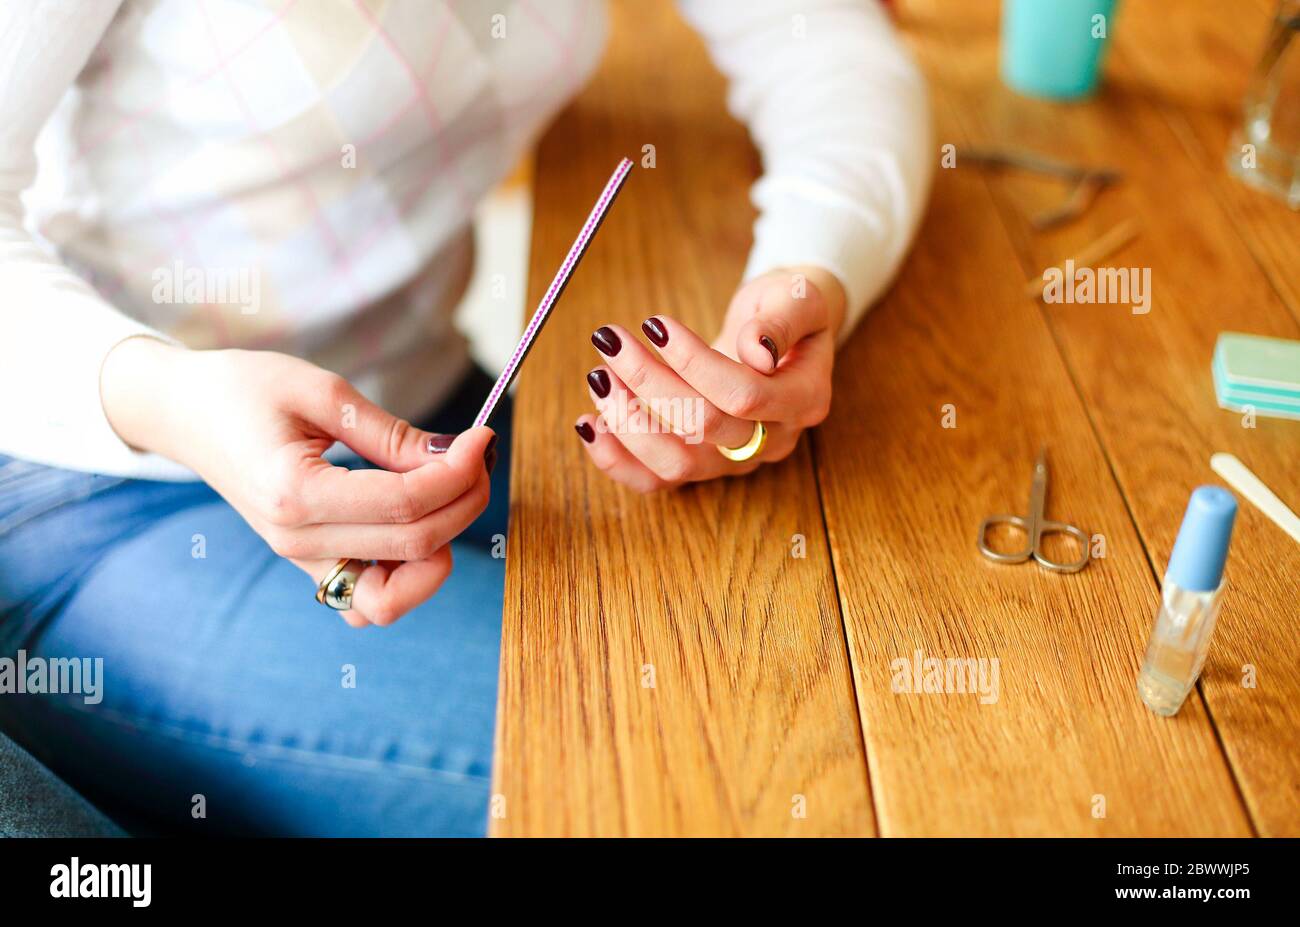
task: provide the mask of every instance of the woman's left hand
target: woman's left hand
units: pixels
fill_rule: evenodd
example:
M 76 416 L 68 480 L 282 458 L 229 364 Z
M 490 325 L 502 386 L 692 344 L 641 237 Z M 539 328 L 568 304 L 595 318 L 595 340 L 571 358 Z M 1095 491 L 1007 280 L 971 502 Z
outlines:
M 721 332 L 711 346 L 687 326 L 665 315 L 652 316 L 641 327 L 656 350 L 652 351 L 619 326 L 603 326 L 591 338 L 606 361 L 588 374 L 588 386 L 599 414 L 581 416 L 575 426 L 595 464 L 611 478 L 638 491 L 648 492 L 688 482 L 749 473 L 763 463 L 781 460 L 792 452 L 803 429 L 819 424 L 829 412 L 836 335 L 844 316 L 845 293 L 836 276 L 818 267 L 795 267 L 764 274 L 745 283 L 731 300 Z M 733 462 L 719 453 L 716 446 L 739 447 L 749 441 L 759 420 L 769 433 L 764 450 L 746 462 Z

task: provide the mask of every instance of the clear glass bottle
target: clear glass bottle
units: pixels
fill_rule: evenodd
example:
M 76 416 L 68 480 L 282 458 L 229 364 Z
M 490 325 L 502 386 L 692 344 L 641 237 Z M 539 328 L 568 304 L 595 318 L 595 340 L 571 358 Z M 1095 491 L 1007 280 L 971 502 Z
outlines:
M 1246 183 L 1266 190 L 1284 199 L 1292 209 L 1300 209 L 1300 0 L 1278 0 L 1277 10 L 1266 39 L 1263 53 L 1251 79 L 1244 103 L 1243 124 L 1233 137 L 1227 156 L 1227 164 L 1231 172 Z
M 1222 586 L 1212 592 L 1198 592 L 1187 590 L 1166 579 L 1163 590 L 1161 606 L 1157 615 L 1138 682 L 1138 691 L 1145 704 L 1158 715 L 1169 716 L 1175 715 L 1192 688 L 1203 667 L 1219 610 Z
M 1201 486 L 1192 493 L 1172 552 L 1162 588 L 1162 597 L 1137 683 L 1140 698 L 1154 713 L 1165 717 L 1176 714 L 1194 685 L 1204 665 L 1221 602 L 1224 569 L 1237 507 L 1236 499 L 1227 490 L 1214 486 Z

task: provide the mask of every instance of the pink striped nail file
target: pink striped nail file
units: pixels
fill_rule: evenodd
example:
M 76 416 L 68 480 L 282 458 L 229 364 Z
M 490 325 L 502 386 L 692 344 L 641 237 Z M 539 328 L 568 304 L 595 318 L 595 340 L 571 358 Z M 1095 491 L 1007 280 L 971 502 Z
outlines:
M 500 400 L 513 381 L 523 361 L 599 228 L 631 170 L 634 162 L 624 157 L 607 183 L 527 326 L 509 361 L 496 381 L 486 401 L 476 417 L 474 427 L 488 424 Z

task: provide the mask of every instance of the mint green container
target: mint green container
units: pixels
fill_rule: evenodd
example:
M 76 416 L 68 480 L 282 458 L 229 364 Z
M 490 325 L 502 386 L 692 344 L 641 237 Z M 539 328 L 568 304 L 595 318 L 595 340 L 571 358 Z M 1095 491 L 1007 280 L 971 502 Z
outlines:
M 1092 93 L 1097 85 L 1102 61 L 1112 25 L 1115 0 L 1004 0 L 1002 14 L 1001 75 L 1007 85 L 1025 95 L 1065 100 L 1083 98 Z

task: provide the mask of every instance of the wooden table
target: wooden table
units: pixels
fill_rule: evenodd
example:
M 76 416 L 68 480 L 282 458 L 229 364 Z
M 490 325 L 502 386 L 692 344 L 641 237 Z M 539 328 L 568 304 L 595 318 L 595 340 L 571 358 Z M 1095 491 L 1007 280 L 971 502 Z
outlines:
M 898 281 L 839 354 L 832 416 L 786 461 L 752 476 L 644 498 L 614 486 L 589 465 L 570 425 L 590 405 L 582 377 L 598 361 L 587 337 L 604 320 L 635 326 L 658 310 L 710 331 L 736 284 L 751 237 L 747 188 L 760 169 L 743 129 L 725 115 L 722 80 L 669 4 L 613 4 L 613 44 L 596 79 L 543 140 L 538 155 L 529 305 L 535 303 L 613 164 L 653 144 L 657 166 L 636 171 L 522 374 L 516 429 L 492 830 L 497 835 L 1300 835 L 1300 547 L 1243 501 L 1229 564 L 1230 588 L 1201 683 L 1175 719 L 1156 718 L 1137 698 L 1134 684 L 1170 550 L 1191 488 L 1217 481 L 1207 465 L 1212 451 L 1232 451 L 1293 506 L 1300 505 L 1300 424 L 1260 418 L 1255 427 L 1216 407 L 1208 360 L 1220 329 L 1300 338 L 1300 216 L 1227 177 L 1223 159 L 1272 4 L 1185 0 L 1174 14 L 1157 0 L 1126 0 L 1116 15 L 1105 90 L 1085 105 L 1055 105 L 1014 96 L 997 79 L 998 4 L 903 0 L 899 24 L 932 82 L 937 145 L 954 144 L 958 167 L 938 170 L 928 217 Z M 974 532 L 984 514 L 1023 508 L 1032 460 L 1043 443 L 1050 447 L 1049 512 L 1103 536 L 1105 557 L 1073 577 L 986 562 L 975 551 Z M 1024 283 L 1129 217 L 1141 224 L 1140 237 L 1105 263 L 1152 269 L 1152 311 L 1134 316 L 1125 305 L 1044 305 L 1024 295 Z M 961 165 L 962 150 L 981 144 L 1118 167 L 1126 177 L 1073 226 L 1035 233 L 1027 218 L 1062 195 L 1058 184 Z M 923 656 L 999 659 L 999 699 L 892 692 L 891 661 Z

